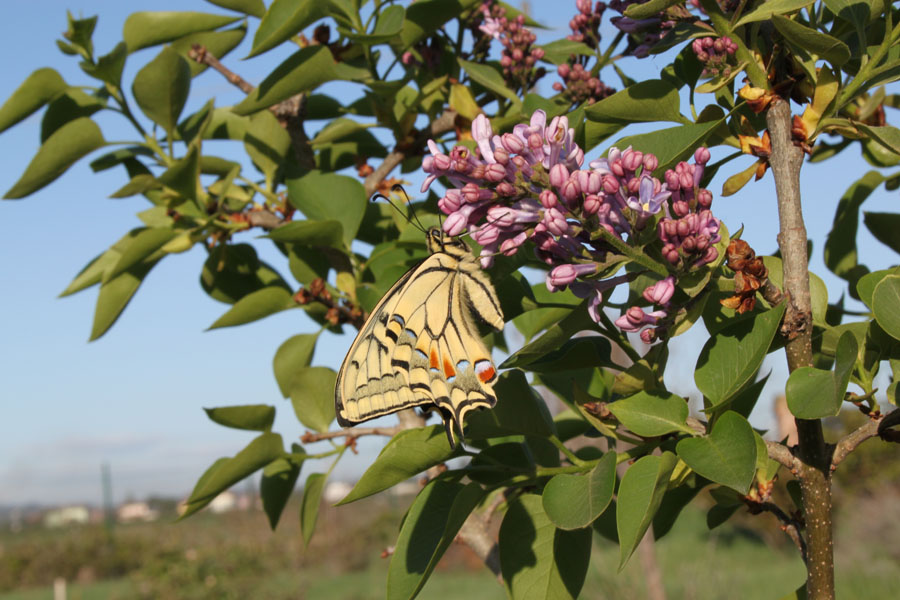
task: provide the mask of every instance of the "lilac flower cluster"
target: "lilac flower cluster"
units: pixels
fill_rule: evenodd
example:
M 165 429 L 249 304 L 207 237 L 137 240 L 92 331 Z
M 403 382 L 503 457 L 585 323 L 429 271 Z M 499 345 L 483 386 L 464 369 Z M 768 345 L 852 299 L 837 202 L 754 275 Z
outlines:
M 552 86 L 554 90 L 561 93 L 574 106 L 586 101 L 588 104 L 592 104 L 614 93 L 614 89 L 605 85 L 600 79 L 592 75 L 576 57 L 572 57 L 567 63 L 560 64 L 557 69 L 558 75 L 563 79 L 565 83 L 555 82 Z
M 660 225 L 656 228 L 668 258 L 673 249 L 678 260 L 668 260 L 676 268 L 687 268 L 714 260 L 719 222 L 708 213 L 712 194 L 697 187 L 709 154 L 704 148 L 695 153 L 695 164 L 682 163 L 667 172 L 664 183 L 649 174 L 659 166 L 656 156 L 629 149 L 622 151 L 611 147 L 606 158 L 593 161 L 584 169 L 584 152 L 574 141 L 574 132 L 565 116 L 554 117 L 548 125 L 546 114 L 538 109 L 527 124 L 516 125 L 510 133 L 494 135 L 490 121 L 481 114 L 471 124 L 476 150 L 457 145 L 446 155 L 432 139 L 427 143 L 432 154 L 423 160 L 423 170 L 428 174 L 421 189 L 424 193 L 438 177 L 446 177 L 451 185 L 437 205 L 448 216 L 443 226 L 446 233 L 457 236 L 468 230 L 474 240 L 482 246 L 481 265 L 489 268 L 497 254 L 514 255 L 527 239 L 533 242 L 537 257 L 551 267 L 546 282 L 549 290 L 558 291 L 568 287 L 577 296 L 590 299 L 588 309 L 594 321 L 601 321 L 600 309 L 605 292 L 630 279 L 629 275 L 602 279 L 602 269 L 616 253 L 615 246 L 605 239 L 610 235 L 627 244 L 635 234 L 653 224 L 672 223 L 676 229 Z M 647 316 L 628 311 L 619 325 L 625 331 L 637 331 L 662 319 L 674 290 L 674 278 L 669 278 L 644 291 L 647 299 L 664 308 Z
M 505 82 L 513 90 L 529 90 L 545 73 L 544 68 L 535 68 L 536 62 L 544 57 L 544 49 L 531 46 L 536 40 L 535 34 L 525 26 L 525 16 L 520 14 L 515 19 L 508 19 L 505 15 L 505 8 L 485 2 L 479 7 L 484 17 L 478 28 L 481 33 L 501 42 L 503 48 L 500 61 Z
M 716 38 L 712 37 L 697 38 L 692 43 L 692 48 L 699 61 L 704 64 L 703 77 L 714 77 L 722 75 L 727 77 L 730 73 L 729 58 L 734 55 L 738 47 L 728 36 Z
M 569 26 L 573 33 L 566 37 L 569 40 L 583 43 L 593 49 L 598 47 L 600 39 L 599 28 L 603 13 L 607 5 L 603 2 L 597 2 L 595 8 L 592 9 L 592 4 L 590 0 L 576 0 L 576 7 L 579 12 L 570 21 Z

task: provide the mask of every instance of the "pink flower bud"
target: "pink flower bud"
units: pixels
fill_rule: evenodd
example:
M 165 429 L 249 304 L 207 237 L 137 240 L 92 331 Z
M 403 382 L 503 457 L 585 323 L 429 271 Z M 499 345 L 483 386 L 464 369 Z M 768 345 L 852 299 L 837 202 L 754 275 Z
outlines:
M 554 208 L 558 207 L 558 199 L 556 195 L 553 191 L 545 189 L 540 194 L 539 199 L 542 205 L 547 209 Z
M 488 181 L 494 183 L 498 183 L 506 178 L 506 169 L 502 164 L 494 163 L 486 166 L 484 170 L 484 178 Z
M 673 277 L 669 276 L 653 285 L 646 288 L 643 292 L 643 297 L 652 304 L 666 305 L 671 299 L 675 290 Z
M 550 169 L 549 180 L 551 185 L 558 188 L 562 187 L 569 179 L 569 172 L 565 165 L 557 163 Z

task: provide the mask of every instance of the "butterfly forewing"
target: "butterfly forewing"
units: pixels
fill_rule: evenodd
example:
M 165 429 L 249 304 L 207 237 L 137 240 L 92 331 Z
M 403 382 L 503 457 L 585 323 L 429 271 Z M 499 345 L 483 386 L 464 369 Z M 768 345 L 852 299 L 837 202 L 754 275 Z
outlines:
M 503 329 L 503 318 L 495 291 L 473 256 L 460 241 L 432 247 L 433 254 L 399 280 L 375 308 L 351 347 L 338 375 L 335 398 L 337 419 L 341 425 L 348 426 L 409 407 L 434 404 L 440 409 L 452 444 L 451 428 L 460 432 L 465 414 L 472 409 L 492 406 L 497 402 L 491 387 L 497 375 L 489 352 L 482 342 L 472 318 L 472 312 L 495 328 Z

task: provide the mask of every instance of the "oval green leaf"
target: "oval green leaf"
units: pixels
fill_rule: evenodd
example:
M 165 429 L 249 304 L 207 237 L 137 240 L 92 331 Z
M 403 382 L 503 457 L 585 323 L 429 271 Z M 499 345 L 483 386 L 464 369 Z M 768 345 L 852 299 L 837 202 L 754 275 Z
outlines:
M 510 596 L 514 600 L 532 600 L 577 598 L 581 592 L 589 563 L 592 534 L 592 530 L 587 528 L 571 531 L 558 530 L 543 510 L 540 497 L 534 494 L 525 494 L 510 502 L 499 531 L 499 542 L 501 571 Z
M 293 336 L 284 342 L 277 350 L 273 360 L 273 366 L 275 377 L 284 398 L 289 397 L 293 384 L 294 376 L 302 369 L 309 366 L 315 349 L 319 333 L 313 334 L 300 334 Z
M 132 86 L 132 91 L 136 101 L 146 116 L 168 132 L 173 131 L 184 107 L 189 93 L 191 78 L 191 71 L 186 60 L 170 47 L 166 47 L 136 74 Z
M 661 391 L 653 392 L 642 391 L 632 396 L 618 400 L 607 405 L 610 411 L 626 428 L 641 436 L 654 437 L 677 431 L 693 435 L 694 431 L 685 424 L 689 411 L 688 403 L 682 398 L 674 394 L 669 394 Z
M 300 517 L 300 526 L 305 546 L 308 546 L 310 540 L 315 530 L 321 498 L 327 477 L 327 475 L 322 473 L 313 473 L 308 476 L 304 488 L 303 497 L 301 502 Z
M 266 9 L 262 0 L 206 0 L 213 4 L 224 8 L 260 18 L 264 16 Z
M 667 451 L 660 456 L 648 455 L 637 460 L 626 472 L 620 484 L 616 504 L 616 522 L 620 548 L 619 571 L 623 568 L 648 529 L 665 493 L 670 475 L 677 462 L 675 455 Z
M 389 488 L 457 455 L 459 450 L 451 450 L 443 427 L 439 425 L 401 431 L 391 439 L 373 463 L 366 471 L 348 495 L 336 505 L 342 505 L 364 498 Z
M 299 93 L 312 91 L 323 83 L 337 78 L 334 61 L 328 48 L 321 45 L 314 45 L 297 51 L 277 67 L 242 101 L 231 109 L 238 115 L 247 115 L 272 106 Z
M 242 325 L 268 316 L 296 306 L 290 292 L 281 286 L 268 286 L 248 294 L 239 299 L 231 308 L 212 324 L 209 329 Z
M 203 408 L 207 415 L 214 422 L 227 427 L 246 430 L 265 431 L 270 430 L 275 418 L 275 407 L 262 404 L 231 406 L 212 408 Z
M 91 333 L 89 340 L 92 341 L 102 336 L 113 325 L 138 289 L 143 280 L 159 259 L 139 263 L 114 278 L 107 281 L 102 284 L 97 300 Z
M 329 3 L 316 0 L 274 0 L 262 18 L 254 38 L 252 48 L 248 58 L 258 55 L 271 49 L 286 41 L 316 21 L 328 15 Z
M 67 89 L 67 85 L 58 72 L 51 68 L 43 68 L 33 71 L 0 108 L 0 133 L 24 119 L 49 102 L 59 94 Z
M 611 501 L 616 479 L 616 452 L 607 452 L 588 474 L 557 474 L 546 484 L 542 496 L 542 504 L 547 515 L 558 528 L 565 530 L 579 529 L 588 526 L 605 511 Z
M 872 298 L 872 308 L 878 325 L 893 338 L 900 340 L 900 275 L 890 275 L 881 280 L 875 288 Z
M 367 202 L 364 188 L 358 180 L 347 176 L 317 171 L 312 171 L 301 177 L 287 180 L 288 198 L 291 204 L 300 211 L 309 219 L 316 221 L 338 221 L 343 228 L 343 239 L 348 246 L 353 241 L 360 226 Z
M 723 328 L 707 341 L 699 356 L 694 377 L 696 385 L 713 406 L 726 401 L 739 392 L 759 368 L 777 331 L 785 309 L 785 302 L 776 307 Z
M 676 447 L 677 454 L 691 469 L 706 478 L 731 488 L 742 494 L 747 494 L 755 472 L 757 460 L 757 448 L 753 430 L 749 423 L 745 418 L 733 411 L 727 411 L 717 420 L 708 436 L 681 440 Z
M 343 248 L 343 229 L 341 223 L 335 220 L 318 221 L 300 220 L 284 224 L 271 231 L 266 237 L 277 242 L 297 244 L 304 246 Z
M 588 107 L 584 112 L 588 119 L 604 123 L 614 123 L 623 124 L 643 122 L 670 121 L 684 124 L 690 122 L 679 112 L 680 101 L 678 91 L 671 83 L 661 80 L 649 80 L 636 83 Z
M 438 562 L 455 538 L 462 525 L 484 496 L 484 490 L 476 483 L 464 484 L 437 479 L 430 481 L 418 495 L 406 514 L 392 554 L 387 576 L 387 599 L 406 600 L 415 598 L 424 586 Z
M 123 40 L 127 45 L 129 53 L 140 49 L 168 42 L 193 33 L 218 29 L 237 21 L 241 17 L 234 17 L 196 12 L 139 12 L 133 13 L 127 18 L 123 27 Z
M 274 531 L 282 513 L 293 491 L 302 466 L 302 460 L 291 460 L 287 458 L 278 458 L 264 468 L 260 484 L 260 494 L 262 501 L 263 509 L 267 516 L 272 530 Z
M 86 117 L 81 117 L 67 123 L 59 128 L 44 142 L 19 179 L 3 196 L 7 199 L 17 199 L 25 197 L 49 184 L 60 176 L 76 161 L 105 144 L 101 130 L 94 121 Z
M 335 418 L 334 403 L 334 393 L 336 377 L 336 372 L 332 369 L 325 367 L 306 367 L 295 372 L 291 382 L 290 396 L 295 413 L 302 424 L 318 432 L 325 432 Z

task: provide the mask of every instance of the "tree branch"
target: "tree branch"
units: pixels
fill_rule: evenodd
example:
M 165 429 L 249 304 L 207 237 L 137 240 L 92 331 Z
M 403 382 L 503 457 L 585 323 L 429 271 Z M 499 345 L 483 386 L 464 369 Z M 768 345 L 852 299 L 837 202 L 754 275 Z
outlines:
M 757 504 L 760 510 L 771 513 L 778 519 L 781 524 L 781 529 L 788 535 L 800 552 L 804 563 L 808 562 L 807 548 L 806 543 L 800 532 L 803 526 L 800 521 L 789 516 L 782 509 L 772 502 L 768 501 Z
M 803 160 L 803 152 L 793 144 L 790 106 L 788 100 L 776 99 L 767 111 L 766 119 L 772 145 L 772 152 L 769 161 L 775 179 L 780 225 L 778 241 L 783 261 L 784 292 L 788 303 L 781 332 L 787 339 L 785 349 L 789 371 L 812 365 L 812 320 L 808 269 L 807 236 L 802 214 L 799 175 Z M 835 596 L 834 577 L 831 489 L 830 480 L 830 455 L 823 436 L 821 421 L 797 419 L 798 445 L 797 455 L 801 463 L 798 475 L 801 487 L 807 530 L 808 562 L 807 594 L 810 600 L 830 600 Z
M 430 127 L 420 132 L 412 143 L 403 148 L 398 145 L 383 161 L 376 169 L 365 178 L 364 185 L 367 197 L 371 197 L 378 189 L 381 183 L 393 169 L 409 156 L 413 150 L 420 148 L 428 139 L 437 137 L 453 129 L 455 125 L 456 111 L 448 110 L 431 123 Z
M 798 473 L 800 466 L 800 461 L 794 455 L 786 445 L 780 443 L 766 440 L 766 445 L 769 458 L 779 463 L 787 468 L 794 474 Z
M 391 437 L 403 429 L 398 426 L 392 427 L 351 428 L 321 433 L 315 433 L 308 431 L 301 436 L 301 442 L 305 444 L 342 437 L 355 439 L 364 436 L 371 435 L 375 435 Z
M 253 86 L 237 74 L 231 71 L 220 62 L 215 56 L 208 52 L 207 48 L 200 44 L 194 44 L 188 52 L 188 57 L 198 63 L 206 65 L 212 68 L 218 72 L 228 81 L 240 89 L 246 94 L 250 94 L 254 88 Z
M 888 413 L 875 418 L 871 418 L 863 425 L 840 440 L 836 445 L 832 457 L 830 470 L 833 472 L 841 462 L 863 442 L 874 437 L 880 436 L 890 428 L 900 425 L 900 409 L 896 409 Z

